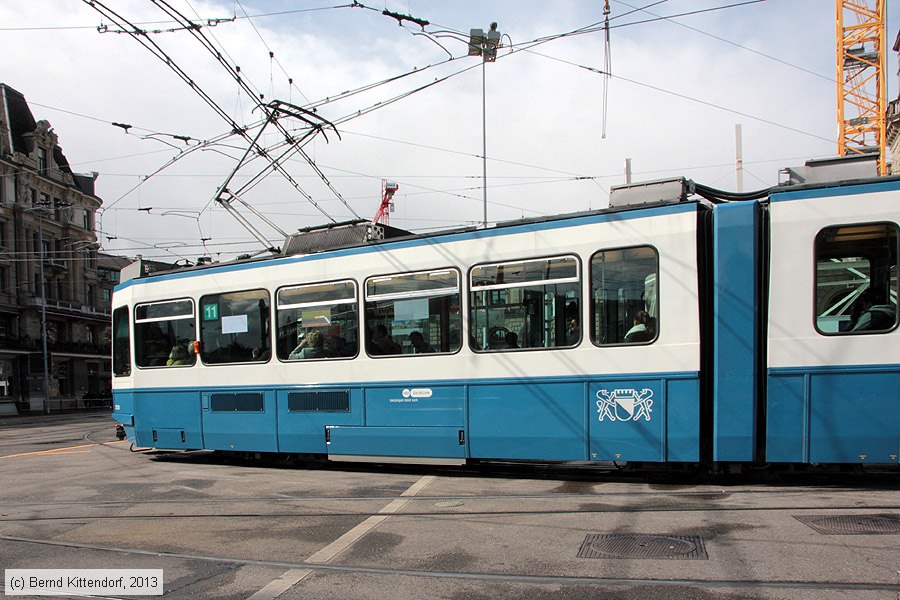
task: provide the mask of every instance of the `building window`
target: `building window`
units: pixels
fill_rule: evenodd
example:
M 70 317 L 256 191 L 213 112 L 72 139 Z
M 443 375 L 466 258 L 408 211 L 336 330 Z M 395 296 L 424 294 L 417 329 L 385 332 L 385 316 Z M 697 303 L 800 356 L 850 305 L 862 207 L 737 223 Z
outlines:
M 8 284 L 8 268 L 5 266 L 0 266 L 0 293 L 5 294 L 9 291 Z
M 269 338 L 269 297 L 266 290 L 243 291 L 203 296 L 200 301 L 200 326 L 201 358 L 205 364 L 218 364 L 256 362 L 266 362 L 271 354 Z
M 197 360 L 192 348 L 195 337 L 194 303 L 189 299 L 142 304 L 135 306 L 134 330 L 136 350 L 135 361 L 138 367 L 155 367 L 193 365 Z
M 93 213 L 89 210 L 85 209 L 83 213 L 83 225 L 84 229 L 91 231 L 93 230 Z
M 108 288 L 101 288 L 101 297 L 104 304 L 108 304 L 112 298 L 112 291 Z
M 815 275 L 816 305 L 815 325 L 818 332 L 827 335 L 883 333 L 894 329 L 898 323 L 898 252 L 898 241 L 900 237 L 900 227 L 893 223 L 875 223 L 828 227 L 819 232 L 815 241 L 816 271 Z
M 48 343 L 53 344 L 60 343 L 65 341 L 65 326 L 62 322 L 48 320 L 46 324 L 47 338 Z
M 580 342 L 580 280 L 578 259 L 572 255 L 492 264 L 474 267 L 471 272 L 470 303 L 470 342 L 476 351 L 496 351 L 574 346 Z
M 6 248 L 7 242 L 7 225 L 5 221 L 0 221 L 0 247 Z
M 351 280 L 283 288 L 278 291 L 276 296 L 277 342 L 277 355 L 280 360 L 294 360 L 312 358 L 347 358 L 357 355 L 359 340 L 357 309 L 356 286 Z
M 649 343 L 658 337 L 659 327 L 658 255 L 653 247 L 644 246 L 640 247 L 600 251 L 591 258 L 591 338 L 594 343 L 601 346 L 609 345 Z
M 38 169 L 41 174 L 46 174 L 49 166 L 48 161 L 48 153 L 46 148 L 38 147 Z
M 48 194 L 44 193 L 40 193 L 39 196 L 40 199 L 38 204 L 41 206 L 48 207 L 50 206 L 50 199 Z
M 28 203 L 32 206 L 36 205 L 37 199 L 37 193 L 35 189 L 29 187 L 28 192 Z
M 91 284 L 86 285 L 85 298 L 85 303 L 89 306 L 95 306 L 96 302 L 95 291 L 95 286 Z

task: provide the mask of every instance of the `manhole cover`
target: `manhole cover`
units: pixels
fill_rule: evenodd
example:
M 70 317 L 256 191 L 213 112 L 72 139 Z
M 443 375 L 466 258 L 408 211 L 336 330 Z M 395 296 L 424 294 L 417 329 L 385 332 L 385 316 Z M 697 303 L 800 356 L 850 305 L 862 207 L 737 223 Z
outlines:
M 876 514 L 872 515 L 810 515 L 794 516 L 794 518 L 820 533 L 827 535 L 874 534 L 900 534 L 900 515 L 886 514 Z
M 458 501 L 442 501 L 434 503 L 434 506 L 439 507 L 458 507 L 463 505 L 465 503 Z
M 578 558 L 650 558 L 700 560 L 709 559 L 701 536 L 677 536 L 642 534 L 588 534 L 578 552 Z

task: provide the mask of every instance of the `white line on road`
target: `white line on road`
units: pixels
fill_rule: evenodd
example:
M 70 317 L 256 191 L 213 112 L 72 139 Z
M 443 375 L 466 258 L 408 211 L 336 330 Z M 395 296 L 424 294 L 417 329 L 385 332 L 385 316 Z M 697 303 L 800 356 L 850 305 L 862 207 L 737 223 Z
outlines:
M 320 563 L 326 563 L 361 539 L 366 534 L 386 519 L 392 514 L 397 512 L 408 503 L 410 498 L 416 495 L 430 483 L 436 477 L 429 475 L 421 478 L 401 494 L 401 498 L 397 498 L 380 510 L 377 515 L 373 515 L 341 536 L 327 546 L 307 558 L 307 562 Z M 287 571 L 248 598 L 248 600 L 273 600 L 314 572 L 310 569 L 292 569 Z

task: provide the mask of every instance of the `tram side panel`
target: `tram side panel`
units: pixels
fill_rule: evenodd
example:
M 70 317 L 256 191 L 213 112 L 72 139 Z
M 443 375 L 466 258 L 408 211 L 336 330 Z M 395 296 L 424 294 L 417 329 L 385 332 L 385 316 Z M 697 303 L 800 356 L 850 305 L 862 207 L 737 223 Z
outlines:
M 666 461 L 697 462 L 700 442 L 699 327 L 697 242 L 699 205 L 681 204 L 527 225 L 440 240 L 413 241 L 332 254 L 174 274 L 121 285 L 114 305 L 140 321 L 142 363 L 114 382 L 117 395 L 134 397 L 132 415 L 126 407 L 116 413 L 134 419 L 136 443 L 159 447 L 326 454 L 330 456 L 393 456 L 490 459 Z M 356 283 L 352 301 L 362 303 L 369 278 L 396 273 L 399 264 L 410 271 L 451 268 L 460 274 L 461 309 L 473 322 L 456 353 L 368 357 L 361 343 L 357 357 L 330 361 L 292 362 L 272 357 L 256 364 L 208 364 L 202 355 L 189 364 L 178 363 L 175 356 L 160 356 L 166 365 L 149 364 L 151 334 L 158 327 L 175 341 L 200 339 L 207 354 L 217 351 L 204 329 L 216 334 L 228 301 L 247 304 L 238 334 L 257 339 L 264 328 L 258 301 L 277 303 L 277 290 L 334 279 L 336 272 Z M 509 312 L 474 299 L 488 292 L 470 289 L 468 278 L 476 264 L 489 274 L 492 262 L 507 261 L 509 267 L 536 261 L 561 268 L 558 282 L 537 281 L 496 297 L 530 299 L 552 326 L 541 335 L 560 340 L 572 298 L 583 332 L 573 343 L 530 340 L 530 348 L 523 347 L 530 330 L 519 330 L 520 348 L 486 346 L 500 319 L 509 320 Z M 625 339 L 641 318 L 653 335 Z
M 898 239 L 900 215 L 900 182 L 890 181 L 779 193 L 771 197 L 771 255 L 767 341 L 766 453 L 769 462 L 819 463 L 897 464 L 900 451 L 900 334 L 897 301 Z
M 582 269 L 583 333 L 577 347 L 526 353 L 514 352 L 471 356 L 473 370 L 478 364 L 485 375 L 469 384 L 470 457 L 488 459 L 582 460 L 655 462 L 699 460 L 699 324 L 697 250 L 698 206 L 691 204 L 612 213 L 592 231 L 571 233 L 549 245 L 556 248 L 578 248 Z M 544 373 L 544 378 L 522 375 Z

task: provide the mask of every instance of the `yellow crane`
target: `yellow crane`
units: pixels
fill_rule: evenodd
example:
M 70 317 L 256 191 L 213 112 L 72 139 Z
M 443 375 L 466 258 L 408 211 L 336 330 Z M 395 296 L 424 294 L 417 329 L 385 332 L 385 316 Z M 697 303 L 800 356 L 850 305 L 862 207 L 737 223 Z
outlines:
M 836 0 L 837 78 L 838 107 L 837 116 L 839 133 L 838 155 L 878 153 L 878 175 L 887 175 L 886 154 L 886 69 L 885 0 Z

